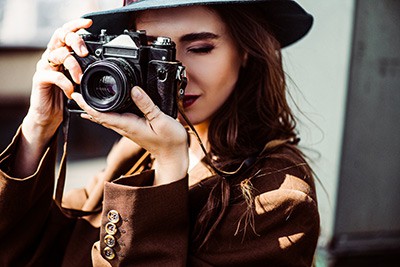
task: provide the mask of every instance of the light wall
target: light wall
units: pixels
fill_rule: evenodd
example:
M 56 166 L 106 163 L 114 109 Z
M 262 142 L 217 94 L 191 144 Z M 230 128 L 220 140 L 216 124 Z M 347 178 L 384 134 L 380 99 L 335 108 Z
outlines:
M 341 150 L 348 80 L 354 12 L 354 0 L 326 0 L 322 1 L 308 0 L 297 0 L 301 5 L 314 16 L 314 25 L 309 34 L 302 40 L 284 50 L 284 61 L 287 73 L 290 78 L 288 82 L 293 98 L 297 104 L 296 113 L 300 120 L 299 126 L 300 136 L 302 140 L 300 144 L 305 148 L 304 152 L 309 156 L 312 166 L 318 177 L 317 188 L 321 221 L 321 233 L 320 244 L 324 246 L 332 234 L 338 181 Z
M 25 49 L 14 50 L 0 51 L 0 79 L 1 83 L 0 90 L 0 97 L 14 98 L 19 97 L 29 97 L 30 91 L 32 81 L 32 77 L 35 71 L 36 63 L 40 58 L 42 52 L 41 50 Z

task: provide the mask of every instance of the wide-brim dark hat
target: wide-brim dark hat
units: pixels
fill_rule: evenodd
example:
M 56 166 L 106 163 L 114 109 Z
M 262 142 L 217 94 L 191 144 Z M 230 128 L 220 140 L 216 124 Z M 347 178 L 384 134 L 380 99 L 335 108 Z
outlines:
M 202 5 L 229 4 L 241 5 L 256 4 L 262 9 L 265 14 L 265 18 L 269 26 L 273 31 L 275 36 L 283 47 L 290 45 L 303 37 L 311 28 L 313 21 L 313 17 L 303 9 L 300 5 L 293 1 L 289 0 L 242 0 L 240 1 L 234 0 L 144 0 L 134 1 L 136 0 L 125 0 L 125 4 L 123 7 L 104 11 L 89 13 L 82 17 L 93 19 L 93 25 L 87 30 L 92 33 L 99 33 L 101 29 L 107 29 L 107 34 L 120 34 L 128 27 L 132 21 L 132 12 L 144 10 L 170 8 L 182 6 Z

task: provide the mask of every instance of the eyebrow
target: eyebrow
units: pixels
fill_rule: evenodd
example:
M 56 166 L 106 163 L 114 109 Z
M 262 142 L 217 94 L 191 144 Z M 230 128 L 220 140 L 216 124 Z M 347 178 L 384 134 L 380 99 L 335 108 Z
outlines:
M 209 32 L 200 32 L 198 33 L 194 33 L 186 34 L 180 37 L 179 40 L 181 42 L 191 42 L 200 40 L 213 39 L 218 39 L 220 36 L 216 34 Z M 157 37 L 148 35 L 148 37 L 147 35 L 149 41 L 153 41 L 157 39 L 155 38 Z
M 201 40 L 210 39 L 218 39 L 219 37 L 219 36 L 213 33 L 209 32 L 200 32 L 198 33 L 192 33 L 181 36 L 179 39 L 180 42 L 189 42 Z

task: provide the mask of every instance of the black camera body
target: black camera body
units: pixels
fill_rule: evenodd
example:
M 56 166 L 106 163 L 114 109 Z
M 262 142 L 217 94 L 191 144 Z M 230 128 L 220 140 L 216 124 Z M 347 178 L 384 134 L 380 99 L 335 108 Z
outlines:
M 120 35 L 107 35 L 103 29 L 99 35 L 85 34 L 81 35 L 89 51 L 89 55 L 83 59 L 74 54 L 83 71 L 81 84 L 75 86 L 75 91 L 80 92 L 87 103 L 93 108 L 102 112 L 130 112 L 142 116 L 142 113 L 132 101 L 130 93 L 132 88 L 136 85 L 141 87 L 161 110 L 173 118 L 177 118 L 177 102 L 178 96 L 183 96 L 186 83 L 185 69 L 180 62 L 176 60 L 176 53 L 175 44 L 167 37 L 158 37 L 150 44 L 145 31 L 130 31 L 126 30 Z M 71 112 L 83 112 L 73 100 L 68 100 L 67 109 Z

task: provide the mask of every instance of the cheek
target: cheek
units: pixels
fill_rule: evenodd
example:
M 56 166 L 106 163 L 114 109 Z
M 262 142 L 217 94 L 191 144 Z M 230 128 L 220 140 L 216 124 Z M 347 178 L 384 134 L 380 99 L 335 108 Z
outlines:
M 213 91 L 213 93 L 221 94 L 225 95 L 230 93 L 236 83 L 240 66 L 239 60 L 231 55 L 223 54 L 225 55 L 219 55 L 204 57 L 205 58 L 189 59 L 185 60 L 185 64 L 187 68 L 187 73 L 189 81 L 189 87 L 196 86 L 200 87 L 205 92 Z
M 235 85 L 238 78 L 239 68 L 240 70 L 240 66 L 239 59 L 228 53 L 217 58 L 211 63 L 209 68 L 205 68 L 204 71 L 208 73 L 208 76 L 213 83 L 212 87 L 213 87 L 216 92 L 214 92 L 226 98 L 230 95 Z

